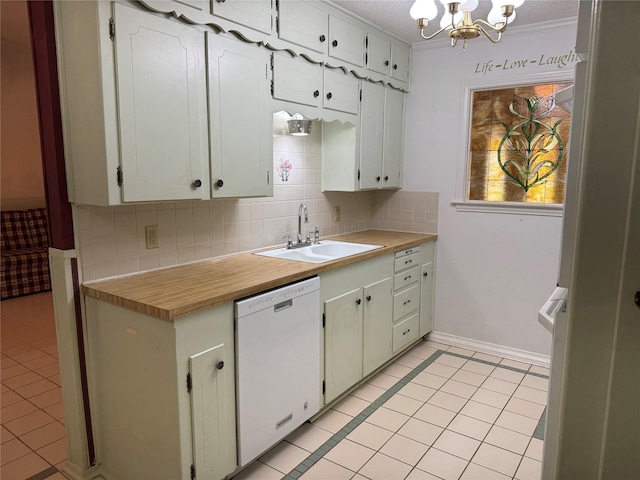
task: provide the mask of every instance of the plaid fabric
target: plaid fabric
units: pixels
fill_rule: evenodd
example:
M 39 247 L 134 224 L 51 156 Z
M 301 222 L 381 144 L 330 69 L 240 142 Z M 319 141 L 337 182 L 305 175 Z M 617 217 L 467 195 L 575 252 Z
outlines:
M 5 299 L 51 290 L 48 257 L 48 236 L 46 209 L 31 209 L 22 211 L 3 211 L 0 216 L 1 222 L 1 261 L 0 265 L 1 275 L 1 299 Z
M 1 243 L 0 247 L 2 251 L 9 250 L 23 249 L 31 247 L 30 243 L 31 239 L 29 233 L 29 220 L 27 215 L 27 211 L 3 211 L 1 214 Z
M 27 249 L 1 252 L 0 261 L 1 287 L 1 299 L 6 299 L 51 290 L 50 279 L 48 253 L 47 249 L 40 248 L 38 249 Z

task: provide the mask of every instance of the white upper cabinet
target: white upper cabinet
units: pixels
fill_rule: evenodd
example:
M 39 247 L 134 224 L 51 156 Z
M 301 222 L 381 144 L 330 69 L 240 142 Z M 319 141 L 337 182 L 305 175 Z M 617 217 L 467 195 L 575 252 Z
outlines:
M 319 53 L 326 53 L 328 42 L 328 18 L 327 14 L 324 10 L 317 8 L 313 4 L 297 0 L 280 0 L 279 5 L 279 11 L 278 32 L 279 38 Z
M 340 71 L 336 71 L 324 68 L 324 89 L 323 106 L 329 109 L 336 110 L 347 113 L 357 114 L 359 110 L 360 81 L 353 77 L 345 75 Z
M 365 32 L 352 22 L 346 21 L 330 14 L 329 19 L 329 54 L 330 56 L 357 66 L 364 66 L 364 60 Z
M 308 106 L 325 108 L 351 114 L 357 114 L 359 110 L 359 95 L 360 81 L 356 78 L 345 74 L 339 70 L 334 70 L 300 59 L 291 58 L 288 54 L 273 54 L 273 98 Z
M 367 48 L 367 53 L 366 57 L 368 70 L 390 77 L 400 82 L 391 82 L 394 86 L 399 87 L 405 86 L 409 82 L 410 64 L 410 49 L 406 46 L 401 46 L 392 42 L 383 36 L 369 31 L 366 42 Z
M 202 192 L 207 190 L 206 185 L 207 141 L 206 127 L 207 123 L 205 81 L 204 34 L 196 29 L 118 4 L 114 4 L 116 78 L 117 82 L 118 118 L 122 175 L 122 201 L 129 202 L 204 198 Z
M 362 88 L 361 122 L 360 141 L 360 189 L 378 189 L 382 184 L 382 171 L 384 127 L 385 88 L 381 85 L 363 81 Z
M 269 104 L 270 88 L 267 74 L 270 56 L 268 51 L 255 45 L 207 33 L 208 70 L 211 153 L 211 185 L 212 197 L 272 196 L 272 114 Z
M 385 88 L 384 136 L 383 149 L 382 188 L 400 188 L 402 185 L 402 173 L 404 138 L 405 93 L 391 88 Z
M 267 34 L 271 33 L 272 23 L 271 0 L 211 0 L 211 10 L 214 15 L 230 20 L 239 24 Z

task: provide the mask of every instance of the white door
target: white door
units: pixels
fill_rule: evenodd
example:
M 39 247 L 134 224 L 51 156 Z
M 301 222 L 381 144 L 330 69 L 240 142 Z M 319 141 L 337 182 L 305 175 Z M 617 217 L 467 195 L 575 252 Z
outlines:
M 360 82 L 357 78 L 343 74 L 340 70 L 333 70 L 326 68 L 324 70 L 324 91 L 323 106 L 329 109 L 341 111 L 347 113 L 357 114 L 359 110 Z
M 207 33 L 207 43 L 209 78 L 209 99 L 211 150 L 211 187 L 212 197 L 238 197 L 267 196 L 272 194 L 272 114 L 269 108 L 270 85 L 267 76 L 267 67 L 269 63 L 269 52 L 255 45 L 233 40 L 211 33 Z
M 225 387 L 229 380 L 226 375 L 234 376 L 228 365 L 225 371 L 225 344 L 214 347 L 189 357 L 189 370 L 192 388 L 191 393 L 191 405 L 194 465 L 196 470 L 198 479 L 217 480 L 229 472 L 235 469 L 235 463 L 228 459 L 235 459 L 235 443 L 229 443 L 226 433 L 235 428 L 234 405 L 229 405 L 225 402 L 228 396 Z
M 362 289 L 357 289 L 334 298 L 325 302 L 325 387 L 325 404 L 330 402 L 362 378 L 363 303 Z
M 391 88 L 385 88 L 385 97 L 383 161 L 382 178 L 384 188 L 400 188 L 402 185 L 402 170 L 404 135 L 404 92 L 399 91 Z
M 329 15 L 329 55 L 333 57 L 358 66 L 364 66 L 365 40 L 365 32 L 354 25 L 337 17 Z
M 384 75 L 388 75 L 390 66 L 390 60 L 391 46 L 388 41 L 372 33 L 369 33 L 367 39 L 367 67 L 368 69 Z
M 280 39 L 290 42 L 320 53 L 326 53 L 328 43 L 328 17 L 327 13 L 307 2 L 296 0 L 280 0 L 279 7 L 279 29 L 278 34 Z
M 125 202 L 203 198 L 207 182 L 205 176 L 208 154 L 205 75 L 204 34 L 197 29 L 115 3 L 114 8 L 117 85 L 122 177 L 122 198 Z
M 245 26 L 267 34 L 271 33 L 271 0 L 211 0 L 211 9 L 213 14 Z
M 365 286 L 363 291 L 364 303 L 363 348 L 363 376 L 366 376 L 392 357 L 392 352 L 392 278 L 387 278 L 368 286 Z
M 318 107 L 322 104 L 323 76 L 323 69 L 320 65 L 307 62 L 303 60 L 295 60 L 286 55 L 273 54 L 273 98 L 311 106 Z
M 382 184 L 382 169 L 384 116 L 385 90 L 384 86 L 364 81 L 362 85 L 360 146 L 360 189 L 378 189 Z

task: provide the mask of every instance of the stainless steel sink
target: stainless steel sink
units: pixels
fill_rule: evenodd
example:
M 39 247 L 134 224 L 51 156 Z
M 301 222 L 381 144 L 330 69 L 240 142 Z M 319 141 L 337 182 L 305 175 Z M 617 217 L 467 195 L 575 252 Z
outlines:
M 382 245 L 375 245 L 346 242 L 327 240 L 323 240 L 318 244 L 314 244 L 300 248 L 292 249 L 282 248 L 254 253 L 258 255 L 296 261 L 311 263 L 322 263 L 354 255 L 383 247 Z

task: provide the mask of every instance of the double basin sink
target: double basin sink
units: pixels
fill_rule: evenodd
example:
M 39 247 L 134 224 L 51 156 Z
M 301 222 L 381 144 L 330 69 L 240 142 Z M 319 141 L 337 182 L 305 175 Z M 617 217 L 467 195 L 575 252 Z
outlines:
M 313 244 L 306 246 L 292 249 L 282 248 L 255 253 L 256 255 L 310 263 L 323 263 L 377 249 L 384 247 L 381 245 L 374 245 L 327 240 L 323 240 L 318 244 Z

